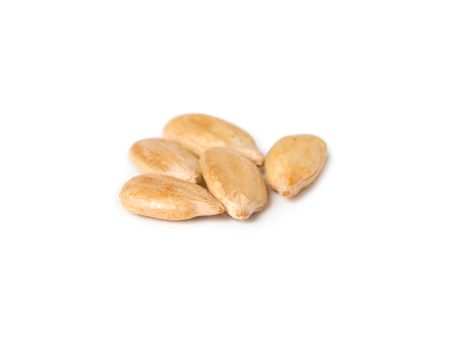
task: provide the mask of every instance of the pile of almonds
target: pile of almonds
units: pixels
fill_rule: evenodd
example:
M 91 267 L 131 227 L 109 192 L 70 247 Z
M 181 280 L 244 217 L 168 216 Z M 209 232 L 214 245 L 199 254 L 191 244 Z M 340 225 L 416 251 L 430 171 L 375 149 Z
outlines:
M 325 142 L 319 137 L 312 135 L 296 135 L 284 137 L 275 143 L 265 158 L 250 135 L 240 128 L 219 118 L 201 114 L 189 114 L 174 118 L 164 127 L 163 138 L 149 138 L 137 142 L 130 148 L 130 157 L 137 167 L 144 175 L 134 177 L 125 184 L 120 194 L 121 203 L 132 213 L 164 220 L 185 220 L 200 216 L 210 216 L 226 212 L 235 219 L 246 220 L 254 213 L 264 208 L 267 203 L 267 189 L 259 167 L 264 164 L 266 180 L 272 189 L 286 197 L 292 197 L 298 194 L 300 190 L 309 185 L 316 179 L 326 162 L 327 150 Z M 204 180 L 207 189 L 199 185 Z

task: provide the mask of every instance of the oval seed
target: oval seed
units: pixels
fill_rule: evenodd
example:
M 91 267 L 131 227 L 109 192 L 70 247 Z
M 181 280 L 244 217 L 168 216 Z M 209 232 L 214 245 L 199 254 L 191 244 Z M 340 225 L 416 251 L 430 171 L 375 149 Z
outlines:
M 237 219 L 243 220 L 247 219 L 254 213 L 262 209 L 267 204 L 267 192 L 265 184 L 259 169 L 252 161 L 235 150 L 227 148 L 211 148 L 203 154 L 200 160 L 201 168 L 203 176 L 209 190 L 224 206 L 229 215 Z
M 314 182 L 321 171 L 327 159 L 327 148 L 325 142 L 319 137 L 312 135 L 295 135 L 285 137 L 276 142 L 266 157 L 265 164 L 265 172 L 267 181 L 271 187 L 285 197 L 293 197 L 299 193 L 299 191 Z
M 252 137 L 247 132 L 236 126 L 228 122 L 218 118 L 202 114 L 187 114 L 172 119 L 165 127 L 163 133 L 165 138 L 181 143 L 183 146 L 200 156 L 207 150 L 213 147 L 229 147 L 236 150 L 253 161 L 258 165 L 262 165 L 264 160 L 263 154 L 257 149 L 256 144 Z
M 191 152 L 176 142 L 168 140 L 156 138 L 149 138 L 136 142 L 130 149 L 130 157 L 139 170 L 144 173 L 151 173 L 171 176 L 176 178 L 195 183 L 201 182 L 201 173 L 198 158 Z
M 206 190 L 200 186 L 186 181 L 163 175 L 148 174 L 134 177 L 125 184 L 120 193 L 120 199 L 124 207 L 134 214 L 165 220 L 185 220 L 200 216 L 210 216 L 219 214 L 225 211 L 223 206 Z

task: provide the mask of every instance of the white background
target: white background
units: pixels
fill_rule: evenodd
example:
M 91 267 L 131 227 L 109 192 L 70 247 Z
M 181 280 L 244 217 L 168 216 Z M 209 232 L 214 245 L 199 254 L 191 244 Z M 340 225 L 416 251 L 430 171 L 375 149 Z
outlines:
M 236 349 L 454 349 L 454 227 L 453 220 L 454 14 L 452 1 L 212 1 L 0 1 L 0 349 Z M 126 155 L 131 144 L 138 139 L 158 135 L 169 118 L 188 112 L 203 112 L 230 120 L 252 133 L 264 153 L 282 136 L 295 133 L 314 133 L 326 139 L 330 160 L 318 182 L 292 201 L 271 193 L 269 207 L 246 223 L 223 216 L 173 224 L 129 215 L 119 204 L 118 194 L 124 182 L 137 173 Z

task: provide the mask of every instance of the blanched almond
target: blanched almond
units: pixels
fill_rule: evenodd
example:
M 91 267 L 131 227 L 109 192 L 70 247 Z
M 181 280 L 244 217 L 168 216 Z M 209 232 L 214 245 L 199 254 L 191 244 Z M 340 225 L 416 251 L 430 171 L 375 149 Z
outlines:
M 164 220 L 185 220 L 200 216 L 207 216 L 216 215 L 224 212 L 223 206 L 206 190 L 198 185 L 168 176 L 152 174 L 136 176 L 128 181 L 121 190 L 120 197 L 122 204 L 130 211 L 136 214 Z
M 171 176 L 194 183 L 200 182 L 201 178 L 201 173 L 198 158 L 191 152 L 176 142 L 158 138 L 151 138 L 137 141 L 131 148 L 129 153 L 132 160 L 139 170 L 144 173 L 151 173 Z
M 213 195 L 224 205 L 228 214 L 234 218 L 243 220 L 248 219 L 253 213 L 262 209 L 267 204 L 267 192 L 265 184 L 259 169 L 252 161 L 241 154 L 237 151 L 229 148 L 211 148 L 201 156 L 200 161 L 202 173 L 208 188 Z
M 288 197 L 292 197 L 298 194 L 300 190 L 311 184 L 317 177 L 321 171 L 327 159 L 327 148 L 325 142 L 319 137 L 312 135 L 295 135 L 282 138 L 272 147 L 267 156 L 265 162 L 265 172 L 267 181 L 271 187 L 282 195 Z
M 165 138 L 178 142 L 191 151 L 200 156 L 207 150 L 213 147 L 231 147 L 252 160 L 258 165 L 262 165 L 264 160 L 264 156 L 257 148 L 254 140 L 247 132 L 236 126 L 228 122 L 218 118 L 202 114 L 187 114 L 172 119 L 165 127 L 163 133 Z

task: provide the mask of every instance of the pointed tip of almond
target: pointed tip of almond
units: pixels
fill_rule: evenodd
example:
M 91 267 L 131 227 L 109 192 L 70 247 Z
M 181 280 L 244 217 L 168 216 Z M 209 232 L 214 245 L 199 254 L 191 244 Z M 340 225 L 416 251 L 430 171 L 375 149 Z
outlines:
M 295 195 L 296 194 L 291 192 L 287 190 L 285 191 L 280 191 L 279 193 L 283 196 L 287 198 L 291 198 L 295 196 Z
M 233 217 L 234 219 L 241 220 L 241 221 L 248 220 L 251 216 L 253 214 L 247 211 L 238 211 L 234 213 L 230 213 L 231 217 Z
M 261 167 L 259 166 L 263 166 L 264 162 L 264 157 L 262 156 L 261 158 L 257 158 L 253 159 L 254 163 L 258 166 Z
M 257 149 L 256 150 L 250 149 L 239 149 L 238 151 L 248 158 L 252 160 L 257 166 L 261 166 L 264 164 L 265 160 L 265 156 Z
M 216 214 L 221 214 L 226 212 L 225 208 L 224 207 L 220 202 L 219 205 L 217 209 Z
M 200 175 L 194 175 L 190 177 L 184 178 L 182 178 L 182 180 L 195 184 L 200 184 L 200 183 L 202 179 L 201 173 Z
M 247 156 L 259 167 L 263 165 L 265 160 L 265 157 L 258 151 L 251 155 Z

